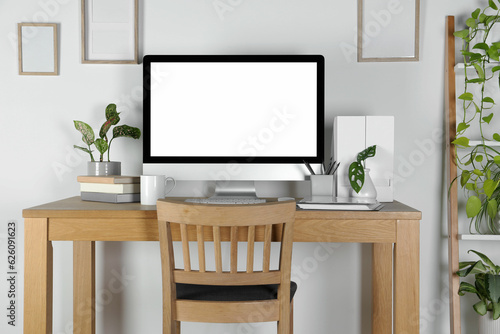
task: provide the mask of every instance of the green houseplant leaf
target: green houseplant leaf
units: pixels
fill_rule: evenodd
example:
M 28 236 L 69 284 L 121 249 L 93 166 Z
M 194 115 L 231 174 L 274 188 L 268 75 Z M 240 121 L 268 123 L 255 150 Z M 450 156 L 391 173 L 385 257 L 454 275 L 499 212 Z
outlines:
M 490 298 L 492 302 L 499 303 L 500 301 L 500 276 L 491 274 L 486 274 L 485 277 L 485 286 L 487 291 L 488 291 Z
M 349 181 L 351 186 L 353 190 L 357 193 L 361 190 L 364 184 L 365 175 L 363 165 L 359 162 L 357 161 L 350 164 L 349 169 Z
M 92 145 L 94 142 L 94 132 L 91 126 L 84 122 L 75 120 L 74 123 L 75 127 L 82 135 L 82 140 L 88 145 Z
M 481 200 L 476 196 L 472 196 L 467 200 L 466 207 L 466 212 L 468 217 L 470 218 L 475 216 L 478 215 L 481 209 Z

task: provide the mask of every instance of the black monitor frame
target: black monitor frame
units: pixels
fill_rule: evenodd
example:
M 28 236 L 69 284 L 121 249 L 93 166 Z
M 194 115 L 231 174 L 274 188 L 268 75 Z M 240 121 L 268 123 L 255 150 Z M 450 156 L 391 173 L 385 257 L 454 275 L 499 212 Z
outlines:
M 310 163 L 322 163 L 324 159 L 324 59 L 322 55 L 145 55 L 143 61 L 143 136 L 143 163 L 194 163 L 209 164 L 232 163 L 260 164 L 261 163 L 274 164 L 287 163 L 302 163 L 306 161 Z M 151 112 L 150 108 L 151 104 L 151 97 L 150 93 L 151 85 L 151 64 L 157 62 L 313 62 L 317 64 L 317 140 L 316 145 L 317 151 L 314 157 L 309 156 L 303 157 L 293 156 L 271 157 L 241 156 L 233 157 L 229 156 L 223 157 L 204 156 L 190 157 L 151 156 Z

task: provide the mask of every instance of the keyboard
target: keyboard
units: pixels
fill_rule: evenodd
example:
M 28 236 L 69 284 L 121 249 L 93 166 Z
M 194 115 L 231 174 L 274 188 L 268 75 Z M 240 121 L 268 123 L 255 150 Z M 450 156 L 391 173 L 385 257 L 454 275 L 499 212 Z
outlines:
M 210 204 L 254 204 L 265 203 L 266 201 L 265 199 L 250 197 L 225 197 L 227 198 L 221 197 L 216 197 L 212 198 L 202 198 L 186 199 L 185 202 L 193 203 Z

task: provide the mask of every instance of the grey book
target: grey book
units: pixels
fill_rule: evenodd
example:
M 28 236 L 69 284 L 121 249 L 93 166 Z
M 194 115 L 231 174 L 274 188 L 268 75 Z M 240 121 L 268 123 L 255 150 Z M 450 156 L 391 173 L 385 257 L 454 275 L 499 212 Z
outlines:
M 140 202 L 140 193 L 135 193 L 117 194 L 111 193 L 89 192 L 81 192 L 81 199 L 87 201 L 105 202 L 110 203 L 123 203 Z

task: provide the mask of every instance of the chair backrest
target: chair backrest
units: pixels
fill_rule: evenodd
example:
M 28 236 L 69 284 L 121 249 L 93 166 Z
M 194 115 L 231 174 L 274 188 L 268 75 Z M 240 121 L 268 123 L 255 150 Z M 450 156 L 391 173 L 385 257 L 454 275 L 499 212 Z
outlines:
M 160 244 L 162 256 L 162 272 L 164 284 L 169 284 L 175 290 L 175 283 L 218 285 L 239 285 L 284 284 L 289 288 L 290 280 L 293 226 L 295 218 L 295 202 L 270 202 L 261 204 L 243 205 L 213 205 L 188 203 L 170 200 L 158 200 L 157 205 L 159 228 Z M 279 267 L 276 271 L 270 269 L 272 240 L 281 242 L 279 261 Z M 173 240 L 181 240 L 184 269 L 175 269 Z M 246 271 L 238 271 L 238 242 L 247 242 Z M 262 270 L 254 271 L 255 247 L 255 242 L 263 242 L 263 260 Z M 205 242 L 213 242 L 215 270 L 207 271 L 207 258 L 211 258 L 205 250 Z M 223 270 L 223 254 L 221 246 L 223 242 L 230 242 L 229 263 L 229 269 Z M 192 258 L 189 247 L 189 241 L 196 241 L 198 257 L 198 269 L 192 269 Z

